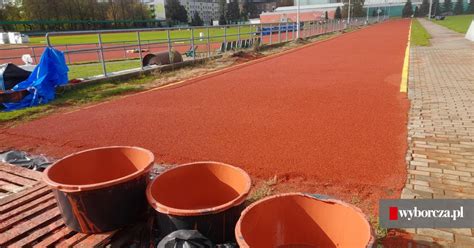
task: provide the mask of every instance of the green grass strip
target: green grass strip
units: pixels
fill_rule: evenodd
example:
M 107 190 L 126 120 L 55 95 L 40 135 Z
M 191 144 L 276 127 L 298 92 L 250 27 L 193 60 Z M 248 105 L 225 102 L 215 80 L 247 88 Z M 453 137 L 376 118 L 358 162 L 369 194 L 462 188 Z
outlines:
M 448 28 L 459 33 L 463 33 L 463 34 L 467 33 L 469 27 L 474 18 L 474 15 L 458 15 L 456 16 L 446 16 L 444 20 L 436 20 L 432 19 L 432 21 L 438 24 Z
M 411 33 L 411 45 L 414 46 L 429 46 L 430 42 L 431 36 L 426 30 L 420 23 L 417 19 L 413 19 Z

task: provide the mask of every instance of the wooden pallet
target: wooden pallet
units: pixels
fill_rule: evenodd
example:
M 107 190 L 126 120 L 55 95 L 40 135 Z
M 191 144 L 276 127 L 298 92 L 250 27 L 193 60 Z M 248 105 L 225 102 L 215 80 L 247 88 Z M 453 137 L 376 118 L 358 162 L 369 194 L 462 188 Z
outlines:
M 24 190 L 32 187 L 37 184 L 41 181 L 42 174 L 41 172 L 29 170 L 21 167 L 5 164 L 0 163 L 0 199 L 4 198 L 10 195 L 20 192 Z
M 118 247 L 127 244 L 140 242 L 136 240 L 143 239 L 143 233 L 147 233 L 144 228 L 146 227 L 145 223 L 140 223 L 125 229 L 101 234 L 88 234 L 78 233 L 66 227 L 62 219 L 54 197 L 52 192 L 45 184 L 40 181 L 36 181 L 33 185 L 19 192 L 0 199 L 0 247 L 48 247 L 52 246 L 65 247 L 99 247 L 110 245 L 114 247 Z M 14 169 L 10 167 L 17 172 L 23 171 L 21 175 L 38 175 L 32 171 L 18 167 Z

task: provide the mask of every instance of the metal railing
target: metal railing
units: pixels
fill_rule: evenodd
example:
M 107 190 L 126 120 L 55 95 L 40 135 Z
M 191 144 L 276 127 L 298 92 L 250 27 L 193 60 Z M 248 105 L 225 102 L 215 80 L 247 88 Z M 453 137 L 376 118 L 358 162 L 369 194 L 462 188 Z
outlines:
M 180 28 L 159 28 L 89 31 L 79 31 L 51 32 L 46 34 L 46 44 L 64 52 L 67 63 L 70 67 L 71 78 L 80 77 L 88 77 L 100 75 L 107 77 L 118 71 L 130 69 L 142 70 L 146 69 L 141 62 L 145 54 L 149 53 L 177 51 L 188 56 L 184 60 L 195 60 L 199 58 L 208 58 L 232 50 L 244 49 L 253 46 L 265 46 L 295 40 L 297 26 L 296 22 L 284 22 L 282 23 L 270 23 Z M 307 38 L 344 30 L 385 20 L 387 18 L 367 18 L 353 18 L 349 24 L 344 20 L 318 20 L 301 22 L 300 29 L 300 38 Z M 39 63 L 39 56 L 45 46 L 14 47 L 0 50 L 0 63 L 14 59 L 18 62 L 23 53 L 30 53 L 35 63 Z M 79 37 L 96 40 L 96 42 L 78 42 Z M 1 56 L 5 50 L 9 51 L 5 57 Z M 72 41 L 65 43 L 65 38 Z

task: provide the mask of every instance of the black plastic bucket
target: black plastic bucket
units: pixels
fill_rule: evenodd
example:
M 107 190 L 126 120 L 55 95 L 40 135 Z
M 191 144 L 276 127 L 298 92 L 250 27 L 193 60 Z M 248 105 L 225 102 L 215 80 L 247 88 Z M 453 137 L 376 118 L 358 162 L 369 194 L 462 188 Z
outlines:
M 149 178 L 149 172 L 153 166 L 154 156 L 150 151 L 136 147 L 103 147 L 84 151 L 67 156 L 47 168 L 44 173 L 44 180 L 52 189 L 58 203 L 59 208 L 66 225 L 77 232 L 88 233 L 99 233 L 114 230 L 135 222 L 146 213 L 147 207 L 145 192 Z
M 235 240 L 234 229 L 241 212 L 244 208 L 244 202 L 250 190 L 251 183 L 250 178 L 246 172 L 234 166 L 216 162 L 197 162 L 179 166 L 161 174 L 147 187 L 147 197 L 150 204 L 156 211 L 158 227 L 163 236 L 180 229 L 195 229 L 215 243 L 223 243 Z

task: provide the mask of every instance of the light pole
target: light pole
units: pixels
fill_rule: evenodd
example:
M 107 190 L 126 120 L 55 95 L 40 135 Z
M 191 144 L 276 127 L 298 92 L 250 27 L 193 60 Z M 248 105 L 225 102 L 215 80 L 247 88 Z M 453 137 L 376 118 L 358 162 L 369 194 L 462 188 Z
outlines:
M 432 0 L 430 0 L 429 9 L 429 19 L 431 19 L 432 12 L 431 14 L 432 7 L 432 3 L 433 4 Z
M 367 6 L 367 14 L 366 21 L 368 24 L 369 16 L 370 8 L 371 7 Z
M 297 0 L 297 31 L 296 38 L 299 39 L 300 35 L 300 0 Z
M 351 0 L 349 0 L 348 5 L 348 15 L 347 19 L 348 25 L 350 23 L 350 19 L 351 9 Z

